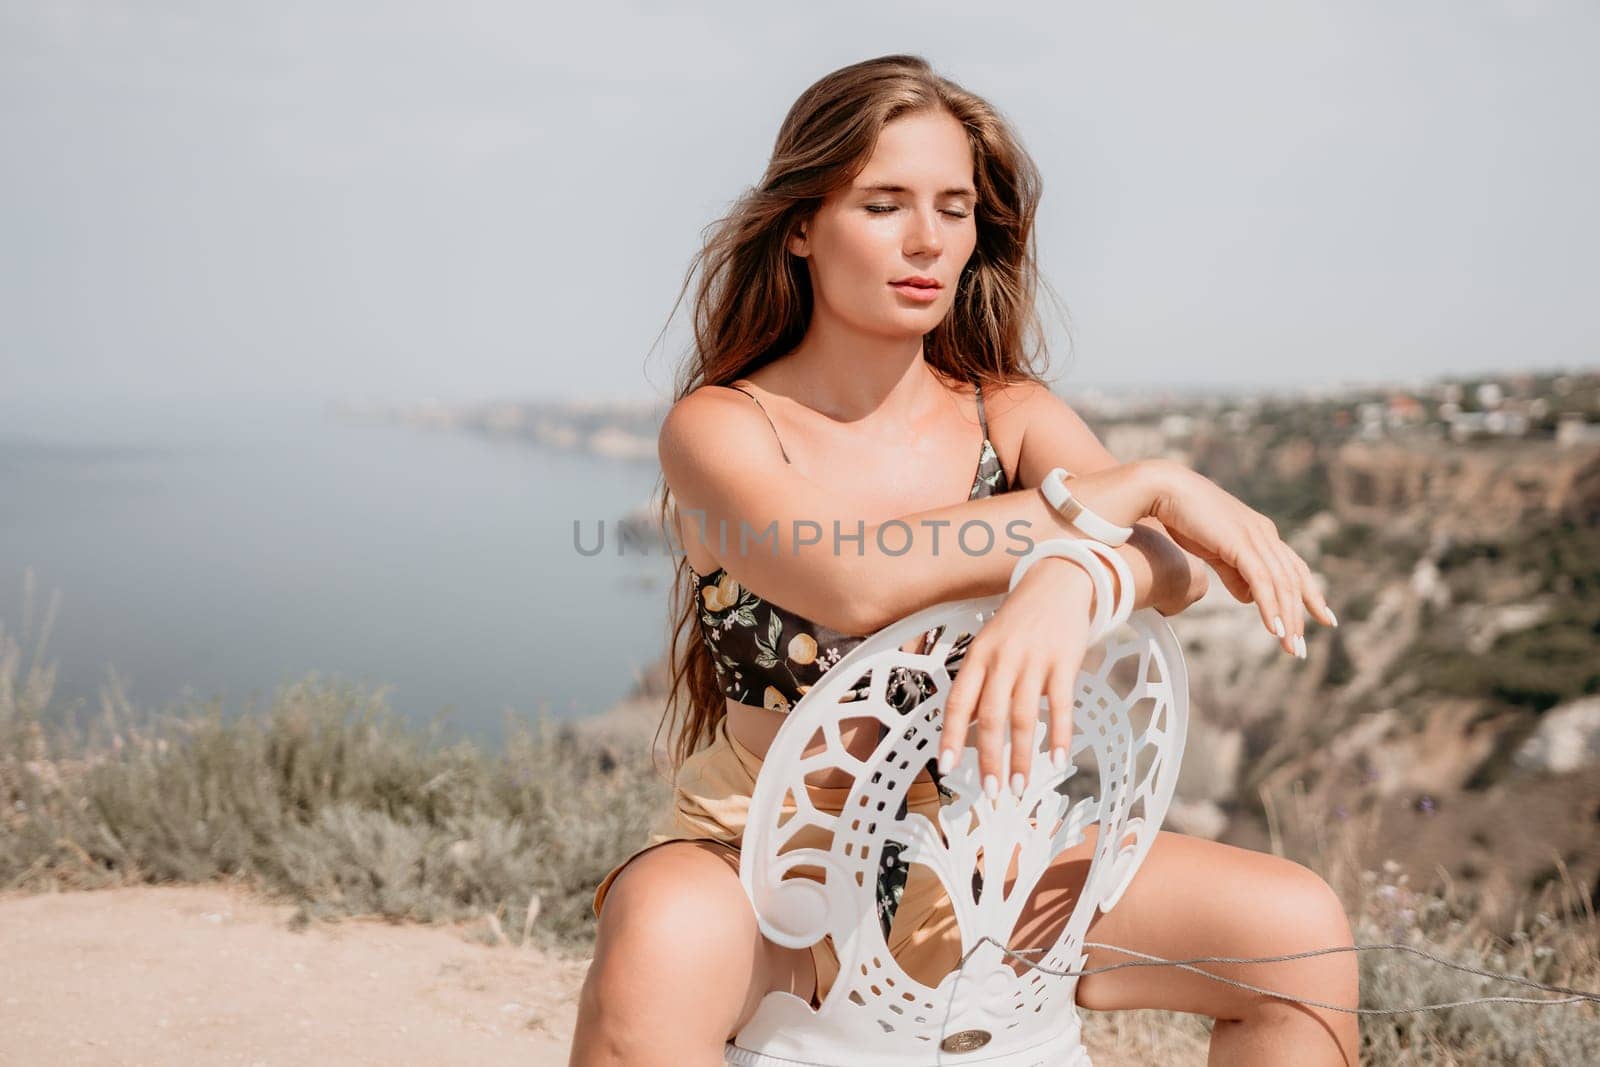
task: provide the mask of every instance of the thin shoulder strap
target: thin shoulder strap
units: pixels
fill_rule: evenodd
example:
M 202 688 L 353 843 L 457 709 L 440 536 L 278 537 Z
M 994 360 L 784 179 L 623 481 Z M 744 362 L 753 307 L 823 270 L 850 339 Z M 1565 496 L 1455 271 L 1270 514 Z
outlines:
M 981 387 L 981 383 L 975 383 L 975 396 L 977 404 L 977 410 L 981 428 L 986 439 L 988 438 L 988 431 L 982 398 Z
M 731 385 L 728 387 L 738 390 L 751 398 L 763 412 L 777 439 L 781 452 L 786 463 L 791 463 L 783 446 L 775 426 L 765 408 L 754 394 L 739 386 L 735 385 Z

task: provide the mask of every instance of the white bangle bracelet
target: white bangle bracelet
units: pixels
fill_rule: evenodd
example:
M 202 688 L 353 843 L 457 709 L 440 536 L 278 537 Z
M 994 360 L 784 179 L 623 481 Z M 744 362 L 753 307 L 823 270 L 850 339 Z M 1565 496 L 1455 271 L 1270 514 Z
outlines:
M 1045 476 L 1040 487 L 1049 503 L 1069 523 L 1088 537 L 1114 547 L 1124 544 L 1132 534 L 1132 527 L 1118 526 L 1101 517 L 1073 496 L 1065 481 L 1070 475 L 1064 468 L 1056 467 Z
M 1080 564 L 1089 575 L 1094 585 L 1095 601 L 1089 629 L 1089 643 L 1093 643 L 1106 631 L 1114 610 L 1111 571 L 1086 540 L 1073 538 L 1057 538 L 1039 542 L 1019 559 L 1013 570 L 1008 591 L 1013 591 L 1027 570 L 1039 559 L 1051 556 L 1068 558 Z
M 1085 541 L 1085 545 L 1108 561 L 1115 572 L 1118 582 L 1115 607 L 1104 632 L 1091 634 L 1095 640 L 1116 629 L 1128 620 L 1134 609 L 1135 590 L 1131 568 L 1120 552 L 1114 548 L 1096 541 Z
M 1013 570 L 1009 590 L 1014 590 L 1024 573 L 1039 559 L 1049 556 L 1065 557 L 1079 563 L 1089 573 L 1095 589 L 1095 602 L 1087 639 L 1091 646 L 1127 621 L 1133 612 L 1134 588 L 1131 568 L 1115 549 L 1090 539 L 1060 538 L 1040 542 L 1020 559 Z M 1114 570 L 1118 584 L 1113 591 L 1112 578 Z

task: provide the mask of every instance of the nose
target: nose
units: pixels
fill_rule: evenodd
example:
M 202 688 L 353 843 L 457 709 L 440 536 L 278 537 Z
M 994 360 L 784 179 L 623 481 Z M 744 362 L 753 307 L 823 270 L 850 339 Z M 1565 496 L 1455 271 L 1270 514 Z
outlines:
M 905 237 L 905 251 L 908 256 L 923 255 L 936 255 L 942 251 L 942 235 L 938 222 L 938 212 L 934 209 L 918 210 L 908 213 L 913 220 Z

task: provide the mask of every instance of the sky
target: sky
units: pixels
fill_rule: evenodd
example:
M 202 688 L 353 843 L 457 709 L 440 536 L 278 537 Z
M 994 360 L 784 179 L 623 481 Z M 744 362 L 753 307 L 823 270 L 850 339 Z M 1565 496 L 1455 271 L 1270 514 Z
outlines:
M 102 3 L 0 0 L 0 401 L 41 404 L 290 398 L 402 403 L 425 399 L 667 399 L 688 335 L 689 303 L 673 308 L 702 231 L 761 175 L 782 117 L 798 94 L 831 69 L 878 55 L 910 51 L 992 102 L 1013 125 L 1044 176 L 1037 237 L 1042 271 L 1063 305 L 1044 304 L 1057 387 L 1300 387 L 1600 363 L 1600 205 L 1600 7 L 1578 0 L 1462 2 L 919 4 L 604 4 L 301 2 Z

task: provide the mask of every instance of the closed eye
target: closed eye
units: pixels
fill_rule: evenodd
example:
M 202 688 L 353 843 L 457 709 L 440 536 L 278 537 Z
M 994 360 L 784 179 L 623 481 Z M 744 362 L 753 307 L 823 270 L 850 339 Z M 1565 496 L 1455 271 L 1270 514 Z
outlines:
M 865 205 L 865 209 L 868 213 L 877 214 L 883 214 L 890 213 L 898 209 L 892 205 Z M 946 210 L 941 213 L 956 219 L 963 219 L 969 217 L 970 213 L 957 211 Z

